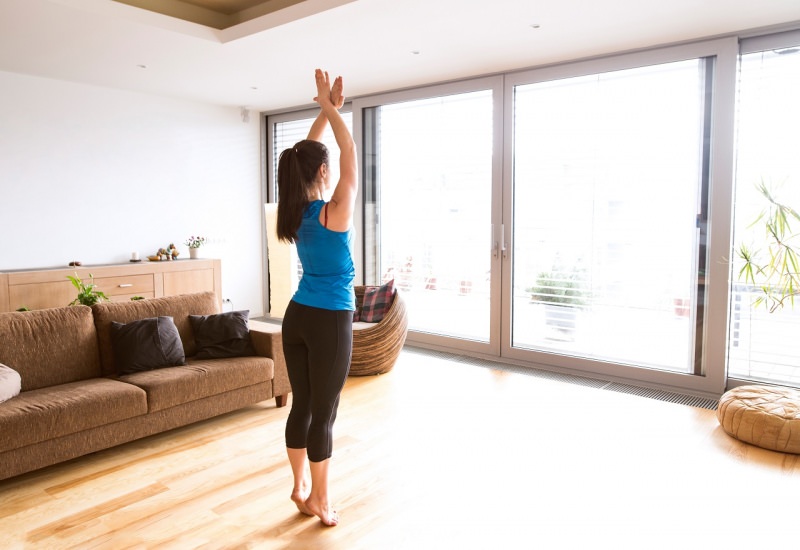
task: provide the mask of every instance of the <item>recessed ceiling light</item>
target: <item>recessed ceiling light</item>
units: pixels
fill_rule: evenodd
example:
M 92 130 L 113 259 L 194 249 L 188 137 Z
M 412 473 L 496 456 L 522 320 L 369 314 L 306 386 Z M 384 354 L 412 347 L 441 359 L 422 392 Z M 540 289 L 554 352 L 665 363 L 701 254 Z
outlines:
M 256 86 L 251 86 L 251 90 L 258 90 L 258 87 Z
M 419 55 L 421 52 L 418 50 L 413 50 L 410 52 L 414 55 Z
M 541 25 L 537 23 L 534 23 L 529 26 L 534 29 L 538 29 L 542 26 Z
M 138 64 L 137 67 L 143 69 L 147 69 L 147 65 L 143 64 Z

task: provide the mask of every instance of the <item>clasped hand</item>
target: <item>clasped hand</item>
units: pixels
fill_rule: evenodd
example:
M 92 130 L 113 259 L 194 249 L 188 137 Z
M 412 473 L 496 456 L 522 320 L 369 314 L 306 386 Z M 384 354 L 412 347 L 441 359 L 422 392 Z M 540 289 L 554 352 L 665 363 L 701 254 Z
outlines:
M 313 98 L 322 108 L 327 101 L 337 110 L 343 106 L 345 98 L 343 94 L 343 82 L 341 76 L 337 77 L 331 85 L 328 73 L 317 68 L 315 74 L 315 78 L 317 90 L 317 96 Z

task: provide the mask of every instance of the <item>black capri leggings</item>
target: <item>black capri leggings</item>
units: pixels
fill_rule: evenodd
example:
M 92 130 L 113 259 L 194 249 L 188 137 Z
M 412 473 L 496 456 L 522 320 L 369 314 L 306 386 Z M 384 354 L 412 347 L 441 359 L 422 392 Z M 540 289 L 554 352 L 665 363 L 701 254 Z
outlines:
M 340 395 L 349 371 L 352 348 L 352 326 L 353 312 L 346 310 L 328 310 L 302 305 L 292 301 L 288 305 L 282 324 L 282 341 L 292 392 L 292 404 L 285 431 L 286 447 L 294 449 L 307 448 L 308 459 L 313 462 L 320 462 L 332 456 L 332 428 L 336 416 Z

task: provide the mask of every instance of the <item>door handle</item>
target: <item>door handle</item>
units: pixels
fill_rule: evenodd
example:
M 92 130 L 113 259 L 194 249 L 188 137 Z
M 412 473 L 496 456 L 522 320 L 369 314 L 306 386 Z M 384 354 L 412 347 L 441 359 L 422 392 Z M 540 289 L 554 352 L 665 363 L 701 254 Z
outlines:
M 491 224 L 491 230 L 492 252 L 492 258 L 498 258 L 499 243 L 496 237 L 495 232 L 495 228 L 494 224 Z

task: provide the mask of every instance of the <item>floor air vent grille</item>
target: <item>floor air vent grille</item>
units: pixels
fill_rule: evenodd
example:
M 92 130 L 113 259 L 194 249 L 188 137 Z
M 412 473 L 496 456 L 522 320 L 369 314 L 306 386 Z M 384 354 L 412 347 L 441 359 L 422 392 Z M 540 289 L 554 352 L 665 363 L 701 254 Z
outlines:
M 635 395 L 663 401 L 713 410 L 717 409 L 718 402 L 711 399 L 648 388 L 611 382 L 602 389 Z

